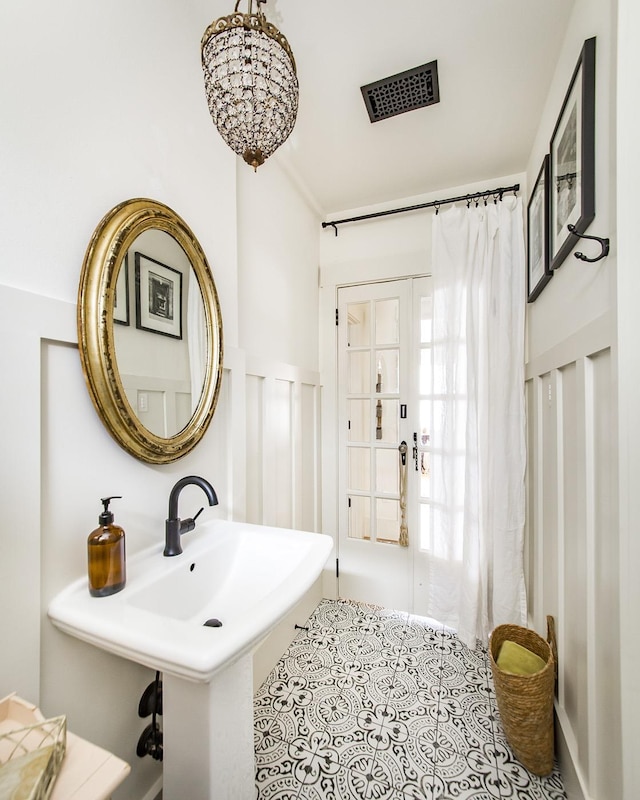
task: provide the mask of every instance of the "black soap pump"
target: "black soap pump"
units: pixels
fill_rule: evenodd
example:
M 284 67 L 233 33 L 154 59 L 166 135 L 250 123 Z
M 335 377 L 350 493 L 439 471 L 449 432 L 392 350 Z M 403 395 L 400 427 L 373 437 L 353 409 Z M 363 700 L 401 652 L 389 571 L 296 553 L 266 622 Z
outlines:
M 104 509 L 99 516 L 99 526 L 89 535 L 87 543 L 88 553 L 88 581 L 90 594 L 95 597 L 103 597 L 116 593 L 125 587 L 126 578 L 125 531 L 119 526 L 114 524 L 114 515 L 109 509 L 109 502 L 114 499 L 121 499 L 119 495 L 100 499 Z

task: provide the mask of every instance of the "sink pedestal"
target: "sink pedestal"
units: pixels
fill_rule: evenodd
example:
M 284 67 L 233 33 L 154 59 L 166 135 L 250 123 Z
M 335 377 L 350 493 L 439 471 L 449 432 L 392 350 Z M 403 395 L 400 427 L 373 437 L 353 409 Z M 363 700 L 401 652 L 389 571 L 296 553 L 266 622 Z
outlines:
M 249 653 L 214 674 L 210 683 L 197 683 L 163 673 L 163 800 L 237 800 L 241 798 L 249 800 L 256 797 L 253 728 L 253 676 L 252 657 Z

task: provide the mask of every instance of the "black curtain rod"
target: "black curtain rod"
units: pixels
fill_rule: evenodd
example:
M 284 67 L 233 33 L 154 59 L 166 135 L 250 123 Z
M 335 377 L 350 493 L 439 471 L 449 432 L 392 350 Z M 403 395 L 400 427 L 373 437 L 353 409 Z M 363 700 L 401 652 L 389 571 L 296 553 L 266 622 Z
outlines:
M 433 207 L 439 208 L 442 205 L 463 201 L 471 201 L 492 196 L 496 199 L 502 199 L 503 194 L 512 192 L 516 193 L 520 188 L 519 183 L 512 186 L 482 191 L 442 200 L 438 200 L 411 206 L 388 210 L 347 218 L 330 221 L 322 221 L 322 228 L 333 227 L 336 237 L 338 233 L 337 226 L 342 224 L 359 221 L 411 211 Z

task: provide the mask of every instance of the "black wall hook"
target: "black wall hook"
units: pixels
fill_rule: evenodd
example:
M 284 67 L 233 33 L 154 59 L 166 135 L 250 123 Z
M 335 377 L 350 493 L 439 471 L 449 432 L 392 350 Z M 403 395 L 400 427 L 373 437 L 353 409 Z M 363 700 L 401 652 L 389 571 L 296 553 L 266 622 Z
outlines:
M 573 224 L 568 224 L 567 227 L 570 233 L 579 238 L 593 240 L 599 242 L 601 249 L 601 253 L 594 258 L 590 258 L 580 252 L 574 253 L 575 258 L 583 261 L 592 263 L 600 260 L 609 254 L 610 244 L 609 238 L 603 238 L 595 236 L 582 234 L 578 233 Z

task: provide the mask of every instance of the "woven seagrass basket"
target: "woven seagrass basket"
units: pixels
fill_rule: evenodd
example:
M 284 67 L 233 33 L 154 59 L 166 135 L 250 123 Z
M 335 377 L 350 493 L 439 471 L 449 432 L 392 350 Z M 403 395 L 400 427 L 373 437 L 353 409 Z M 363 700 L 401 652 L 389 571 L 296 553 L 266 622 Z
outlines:
M 534 631 L 520 626 L 507 624 L 496 627 L 491 634 L 489 652 L 499 711 L 507 740 L 517 758 L 530 772 L 541 776 L 548 775 L 553 770 L 554 754 L 554 728 L 553 705 L 557 666 L 554 619 L 547 616 L 548 642 Z M 546 664 L 539 672 L 530 675 L 515 675 L 504 671 L 496 664 L 502 643 L 506 640 L 515 642 L 539 656 Z

